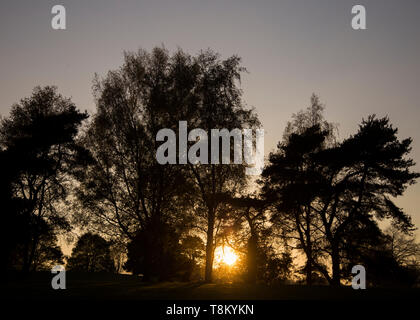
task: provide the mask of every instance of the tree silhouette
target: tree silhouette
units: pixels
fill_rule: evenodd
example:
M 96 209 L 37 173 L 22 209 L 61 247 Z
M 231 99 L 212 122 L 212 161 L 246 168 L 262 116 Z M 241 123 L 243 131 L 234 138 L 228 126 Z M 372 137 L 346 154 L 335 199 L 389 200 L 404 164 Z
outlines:
M 270 163 L 263 172 L 265 183 L 263 190 L 266 199 L 274 204 L 274 213 L 271 220 L 290 238 L 298 240 L 298 248 L 302 250 L 306 257 L 305 271 L 307 284 L 312 285 L 312 276 L 316 265 L 320 265 L 322 261 L 322 246 L 323 236 L 319 231 L 320 221 L 313 208 L 319 186 L 317 173 L 314 169 L 313 155 L 324 146 L 322 145 L 328 133 L 320 131 L 319 125 L 307 129 L 301 134 L 292 134 L 286 145 L 280 145 L 280 152 L 270 155 Z
M 60 247 L 57 243 L 57 236 L 52 232 L 48 232 L 50 233 L 43 234 L 40 238 L 37 250 L 33 260 L 32 271 L 49 271 L 56 265 L 64 265 L 64 255 Z
M 75 140 L 79 127 L 88 114 L 78 111 L 70 99 L 65 98 L 58 94 L 55 87 L 36 87 L 31 97 L 23 99 L 12 107 L 9 117 L 2 120 L 0 131 L 0 143 L 2 151 L 2 165 L 1 169 L 4 173 L 5 179 L 1 185 L 4 190 L 6 219 L 10 225 L 7 236 L 9 245 L 8 254 L 14 253 L 22 256 L 22 263 L 21 267 L 25 272 L 30 270 L 35 258 L 38 254 L 39 244 L 43 235 L 62 230 L 67 231 L 71 228 L 63 212 L 58 210 L 57 205 L 67 197 L 70 186 L 70 176 L 76 172 L 82 159 L 83 149 L 78 146 Z
M 363 237 L 363 246 L 358 243 L 352 247 L 344 247 L 344 253 L 342 258 L 343 262 L 343 270 L 350 274 L 352 266 L 357 263 L 363 265 L 369 275 L 367 279 L 368 285 L 375 287 L 410 287 L 415 285 L 419 278 L 420 274 L 418 267 L 414 264 L 405 264 L 398 260 L 394 253 L 390 244 L 390 237 L 386 235 L 382 234 L 372 241 L 367 242 L 365 234 Z
M 216 53 L 207 51 L 193 57 L 179 50 L 171 57 L 165 49 L 156 48 L 150 53 L 141 50 L 136 54 L 125 54 L 125 64 L 118 70 L 108 73 L 107 77 L 94 83 L 97 102 L 97 111 L 84 139 L 85 145 L 93 155 L 94 163 L 85 172 L 78 197 L 83 207 L 82 218 L 101 226 L 103 232 L 122 233 L 133 241 L 138 233 L 151 234 L 145 230 L 153 220 L 154 228 L 159 220 L 163 229 L 167 223 L 181 229 L 193 223 L 206 233 L 206 280 L 211 281 L 214 252 L 217 242 L 217 233 L 227 211 L 219 196 L 226 193 L 232 193 L 245 184 L 245 165 L 200 164 L 178 165 L 159 165 L 156 160 L 157 147 L 156 134 L 162 127 L 178 131 L 179 121 L 187 121 L 188 125 L 205 130 L 210 135 L 210 129 L 254 127 L 258 124 L 255 113 L 243 107 L 238 82 L 243 69 L 237 56 L 221 61 Z
M 69 270 L 75 271 L 92 272 L 114 272 L 115 270 L 114 262 L 111 258 L 110 249 L 110 243 L 100 236 L 92 233 L 86 233 L 80 237 L 72 251 L 71 257 L 69 258 L 67 266 Z
M 257 198 L 254 194 L 253 196 L 233 197 L 226 197 L 225 202 L 230 205 L 230 213 L 229 217 L 232 222 L 226 224 L 223 234 L 223 241 L 236 250 L 246 253 L 246 261 L 247 281 L 250 283 L 255 283 L 259 275 L 260 268 L 264 261 L 262 261 L 263 251 L 261 240 L 263 232 L 268 231 L 263 227 L 266 220 L 266 206 L 265 202 Z M 237 239 L 234 244 L 229 239 Z M 241 244 L 242 250 L 237 246 Z
M 389 123 L 389 118 L 378 119 L 371 115 L 367 120 L 363 121 L 357 133 L 341 143 L 337 143 L 330 139 L 331 133 L 330 127 L 319 121 L 312 126 L 304 126 L 287 136 L 284 143 L 280 144 L 278 152 L 270 155 L 270 163 L 263 172 L 264 181 L 263 192 L 267 200 L 272 202 L 276 212 L 273 217 L 273 222 L 280 223 L 283 230 L 296 232 L 298 241 L 307 258 L 306 268 L 307 280 L 309 285 L 313 267 L 319 272 L 333 285 L 338 286 L 342 275 L 343 264 L 352 260 L 355 252 L 361 250 L 364 242 L 372 245 L 382 237 L 382 232 L 377 226 L 377 221 L 387 218 L 397 227 L 402 230 L 410 230 L 413 226 L 410 217 L 394 204 L 390 197 L 395 197 L 402 194 L 407 185 L 414 183 L 419 174 L 409 171 L 414 164 L 412 160 L 406 158 L 410 150 L 411 138 L 399 141 L 396 135 L 397 131 Z M 331 276 L 324 261 L 325 254 L 329 255 L 332 268 Z
M 196 102 L 194 113 L 183 112 L 182 116 L 195 126 L 206 131 L 209 137 L 212 129 L 218 128 L 231 130 L 237 128 L 255 128 L 259 126 L 259 121 L 253 111 L 245 108 L 241 99 L 242 92 L 238 86 L 241 74 L 245 70 L 240 64 L 240 58 L 236 56 L 221 61 L 218 54 L 208 51 L 200 54 L 195 60 L 195 64 L 200 71 L 195 86 Z M 226 196 L 232 196 L 240 189 L 244 189 L 247 183 L 244 164 L 235 164 L 228 165 L 220 164 L 189 164 L 190 176 L 194 184 L 195 206 L 195 212 L 199 217 L 206 235 L 206 251 L 205 280 L 208 282 L 212 281 L 212 275 L 214 255 L 214 251 L 220 239 L 222 227 L 227 218 L 229 207 L 225 202 Z M 221 152 L 219 152 L 219 163 L 221 163 Z M 233 149 L 233 144 L 231 144 L 231 152 Z M 211 148 L 209 144 L 209 153 Z
M 149 281 L 191 280 L 204 278 L 206 282 L 212 282 L 215 248 L 228 246 L 236 252 L 238 261 L 231 265 L 225 255 L 215 276 L 225 278 L 239 275 L 252 284 L 262 281 L 271 284 L 289 279 L 295 266 L 291 249 L 296 250 L 306 259 L 297 272 L 304 272 L 307 286 L 323 281 L 335 286 L 351 279 L 352 266 L 362 264 L 369 274 L 368 286 L 413 286 L 419 278 L 420 248 L 413 235 L 414 225 L 410 217 L 394 202 L 420 175 L 413 171 L 414 161 L 409 157 L 412 139 L 398 139 L 398 130 L 392 126 L 388 117 L 377 118 L 374 114 L 362 121 L 356 133 L 338 142 L 336 126 L 323 118 L 324 107 L 315 93 L 311 96 L 309 108 L 292 115 L 275 152 L 270 153 L 260 181 L 253 185 L 246 175 L 246 162 L 234 163 L 234 145 L 229 136 L 230 164 L 223 163 L 222 142 L 215 151 L 212 143 L 207 144 L 209 159 L 205 158 L 195 141 L 175 139 L 176 160 L 167 165 L 158 162 L 157 149 L 163 145 L 156 136 L 162 128 L 181 133 L 184 120 L 189 129 L 200 129 L 213 140 L 213 129 L 256 129 L 261 125 L 254 110 L 245 107 L 240 86 L 241 75 L 245 70 L 238 55 L 223 59 L 210 49 L 193 56 L 179 49 L 171 55 L 165 48 L 155 48 L 150 52 L 125 53 L 123 66 L 93 80 L 96 111 L 80 135 L 79 130 L 88 115 L 79 111 L 71 100 L 61 96 L 53 86 L 34 88 L 32 95 L 13 105 L 9 116 L 0 122 L 0 201 L 2 205 L 1 271 L 45 271 L 65 260 L 59 244 L 60 237 L 78 224 L 88 231 L 79 238 L 68 261 L 67 268 L 72 271 L 117 273 L 124 269 Z M 390 222 L 391 227 L 384 231 L 380 221 Z M 195 152 L 198 163 L 189 162 L 189 156 Z M 219 150 L 218 158 L 212 154 Z
M 394 226 L 402 230 L 411 230 L 413 226 L 411 218 L 395 205 L 391 198 L 402 195 L 407 186 L 414 183 L 420 174 L 409 170 L 415 165 L 412 159 L 407 158 L 412 140 L 408 138 L 400 141 L 397 136 L 397 129 L 393 128 L 387 117 L 378 119 L 374 116 L 369 116 L 367 120 L 363 120 L 357 133 L 344 141 L 339 146 L 323 151 L 319 156 L 320 167 L 327 178 L 320 188 L 319 204 L 317 210 L 322 222 L 324 234 L 328 243 L 327 250 L 331 256 L 332 270 L 331 284 L 339 286 L 341 277 L 340 266 L 340 260 L 343 240 L 353 232 L 368 225 L 375 225 L 375 220 L 390 219 Z
M 171 224 L 163 224 L 159 221 L 152 221 L 147 228 L 140 230 L 136 236 L 128 245 L 128 260 L 123 268 L 136 274 L 142 274 L 145 281 L 156 280 L 163 281 L 173 279 L 183 272 L 187 272 L 185 262 L 181 254 L 180 235 Z
M 392 226 L 383 232 L 377 226 L 373 226 L 374 230 L 367 229 L 373 224 L 368 224 L 359 232 L 355 232 L 351 234 L 352 242 L 348 239 L 344 240 L 343 269 L 349 273 L 355 262 L 364 266 L 371 276 L 369 277 L 368 282 L 373 286 L 414 286 L 420 277 L 419 267 L 419 244 L 415 242 L 415 237 L 411 235 L 411 232 L 403 231 L 399 228 Z M 365 241 L 368 236 L 370 241 Z
M 188 235 L 183 238 L 181 244 L 183 253 L 189 258 L 192 263 L 195 263 L 197 259 L 199 259 L 203 257 L 203 253 L 205 249 L 204 243 L 203 242 L 201 238 L 197 236 L 192 236 Z
M 304 269 L 307 284 L 312 285 L 313 274 L 323 263 L 324 255 L 322 251 L 323 234 L 319 231 L 321 222 L 312 204 L 316 199 L 319 186 L 319 174 L 314 156 L 322 150 L 335 144 L 335 125 L 324 120 L 323 113 L 324 107 L 320 102 L 318 97 L 314 94 L 311 98 L 310 105 L 306 110 L 293 115 L 293 120 L 287 124 L 283 137 L 283 141 L 279 142 L 277 152 L 269 154 L 269 164 L 265 167 L 261 181 L 263 198 L 272 206 L 273 214 L 271 219 L 277 229 L 289 239 L 298 243 L 297 248 L 303 251 L 306 258 L 306 263 Z
M 420 243 L 416 242 L 416 237 L 412 234 L 404 232 L 397 228 L 392 226 L 385 230 L 385 234 L 387 237 L 387 245 L 392 254 L 395 259 L 400 265 L 409 266 L 420 266 Z
M 186 227 L 191 214 L 187 207 L 190 201 L 188 184 L 184 175 L 182 166 L 170 165 L 160 165 L 156 160 L 156 152 L 158 145 L 156 134 L 162 128 L 176 128 L 178 123 L 173 120 L 177 111 L 176 106 L 180 103 L 190 103 L 183 93 L 190 78 L 189 65 L 171 59 L 163 48 L 155 48 L 152 53 L 142 52 L 125 54 L 125 63 L 120 69 L 110 72 L 104 79 L 96 78 L 94 87 L 97 109 L 83 139 L 84 144 L 91 154 L 93 161 L 79 178 L 80 184 L 78 195 L 80 205 L 79 220 L 108 235 L 122 237 L 129 241 L 131 248 L 142 247 L 146 243 L 166 246 L 164 233 L 168 225 L 180 230 Z M 146 261 L 163 258 L 162 252 L 168 249 L 155 247 L 156 254 L 153 259 L 146 258 Z M 141 261 L 133 257 L 128 264 L 131 270 L 138 270 L 132 263 Z M 164 261 L 155 261 L 147 270 L 154 272 L 152 265 L 165 266 Z M 162 241 L 156 241 L 156 237 L 162 237 Z M 135 240 L 145 242 L 134 244 Z M 141 262 L 140 270 L 145 267 Z

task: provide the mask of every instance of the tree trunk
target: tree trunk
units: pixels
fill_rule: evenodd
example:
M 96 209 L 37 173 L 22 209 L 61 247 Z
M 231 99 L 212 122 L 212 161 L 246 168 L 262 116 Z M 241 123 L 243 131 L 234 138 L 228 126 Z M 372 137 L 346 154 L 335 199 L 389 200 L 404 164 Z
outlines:
M 310 235 L 307 235 L 307 246 L 306 251 L 307 259 L 305 271 L 306 271 L 306 283 L 308 286 L 312 286 L 313 282 L 312 275 L 313 271 L 313 267 L 312 258 L 313 260 L 312 253 L 312 245 L 310 237 Z
M 313 284 L 312 273 L 313 271 L 311 258 L 309 258 L 307 259 L 306 268 L 306 283 L 308 286 L 312 286 Z
M 257 273 L 257 238 L 255 235 L 251 235 L 251 236 L 248 241 L 248 279 L 249 283 L 254 284 L 256 283 Z
M 331 254 L 332 260 L 332 274 L 331 285 L 335 287 L 339 287 L 341 278 L 340 271 L 340 260 L 338 244 L 333 242 L 332 246 L 332 250 Z
M 29 270 L 36 271 L 35 268 L 36 267 L 34 263 L 35 254 L 38 246 L 39 241 L 39 237 L 38 234 L 35 234 L 32 240 L 32 245 L 30 251 L 28 265 Z
M 310 207 L 310 205 L 308 204 L 305 209 L 304 212 L 305 212 L 306 228 L 305 232 L 307 249 L 306 251 L 307 255 L 306 274 L 306 283 L 308 286 L 312 286 L 313 282 L 312 278 L 313 266 L 312 260 L 313 258 L 313 253 L 312 248 L 313 246 L 311 236 L 311 221 L 310 210 L 306 209 Z
M 208 282 L 212 282 L 212 273 L 214 254 L 214 249 L 213 245 L 214 239 L 214 233 L 215 215 L 213 210 L 209 208 L 208 217 L 207 239 L 206 246 L 206 254 L 205 275 L 205 281 Z

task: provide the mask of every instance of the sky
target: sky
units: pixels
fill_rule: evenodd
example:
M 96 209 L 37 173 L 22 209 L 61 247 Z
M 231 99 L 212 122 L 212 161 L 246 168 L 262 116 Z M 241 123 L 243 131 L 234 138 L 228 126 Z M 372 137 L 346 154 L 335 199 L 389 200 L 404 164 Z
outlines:
M 172 52 L 178 47 L 192 54 L 211 47 L 225 58 L 235 54 L 241 56 L 248 73 L 244 74 L 241 85 L 247 105 L 255 107 L 265 130 L 265 153 L 272 152 L 282 136 L 285 125 L 293 113 L 307 107 L 312 93 L 318 94 L 326 107 L 325 114 L 327 120 L 339 124 L 340 138 L 344 139 L 356 131 L 362 119 L 373 113 L 382 116 L 388 115 L 402 138 L 410 136 L 414 141 L 411 155 L 418 164 L 415 169 L 420 171 L 420 0 L 282 0 L 214 0 L 210 1 L 190 0 L 113 0 L 71 0 L 49 1 L 12 0 L 0 2 L 0 116 L 7 116 L 11 105 L 28 96 L 36 85 L 56 85 L 64 96 L 71 97 L 80 109 L 94 112 L 95 108 L 92 92 L 92 81 L 95 73 L 101 75 L 122 65 L 124 51 L 135 51 L 142 48 L 150 51 L 154 47 L 163 45 Z M 419 208 L 420 184 L 408 188 L 405 195 L 396 201 L 407 213 L 411 214 L 416 225 L 420 227 L 420 212 Z M 358 4 L 364 5 L 367 13 L 367 30 L 352 30 L 351 23 L 352 17 L 351 8 Z M 51 26 L 51 8 L 59 3 L 66 8 L 66 30 L 53 30 Z

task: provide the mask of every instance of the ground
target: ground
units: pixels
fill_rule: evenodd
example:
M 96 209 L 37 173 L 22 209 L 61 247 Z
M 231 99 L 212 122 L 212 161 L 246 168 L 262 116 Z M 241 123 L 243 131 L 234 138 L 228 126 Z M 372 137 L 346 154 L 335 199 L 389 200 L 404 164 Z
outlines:
M 50 273 L 37 273 L 24 277 L 20 275 L 9 276 L 6 282 L 6 290 L 8 298 L 15 299 L 50 299 L 59 300 L 74 299 L 139 300 L 277 300 L 313 300 L 332 299 L 336 300 L 383 299 L 420 299 L 420 288 L 369 288 L 365 290 L 354 290 L 350 287 L 334 288 L 323 286 L 310 287 L 294 285 L 278 285 L 274 286 L 237 284 L 233 283 L 221 283 L 209 284 L 197 282 L 193 283 L 177 282 L 149 283 L 142 282 L 139 277 L 128 275 L 94 274 L 82 274 L 68 272 L 66 276 L 66 290 L 52 290 L 51 281 L 54 275 Z

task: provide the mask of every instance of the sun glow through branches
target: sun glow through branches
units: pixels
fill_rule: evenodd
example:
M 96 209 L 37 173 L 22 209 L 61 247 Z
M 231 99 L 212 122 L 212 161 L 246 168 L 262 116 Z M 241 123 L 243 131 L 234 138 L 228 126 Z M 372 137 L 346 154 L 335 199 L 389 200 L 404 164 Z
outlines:
M 238 257 L 234 250 L 230 247 L 226 246 L 222 247 L 217 247 L 215 251 L 215 259 L 216 263 L 223 263 L 230 266 L 234 264 L 237 261 Z

